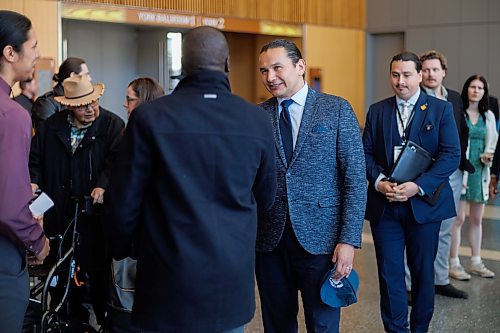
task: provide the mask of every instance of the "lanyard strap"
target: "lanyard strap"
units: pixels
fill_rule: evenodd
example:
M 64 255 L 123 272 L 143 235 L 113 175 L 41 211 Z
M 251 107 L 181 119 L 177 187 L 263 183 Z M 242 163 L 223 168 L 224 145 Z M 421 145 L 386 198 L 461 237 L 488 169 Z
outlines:
M 402 136 L 401 134 L 402 140 L 402 144 L 405 145 L 406 143 L 406 132 L 413 118 L 415 113 L 414 110 L 414 106 L 412 109 L 408 118 L 406 125 L 404 123 L 402 117 L 401 112 L 397 106 L 396 105 L 397 113 L 398 117 L 400 121 L 402 129 Z

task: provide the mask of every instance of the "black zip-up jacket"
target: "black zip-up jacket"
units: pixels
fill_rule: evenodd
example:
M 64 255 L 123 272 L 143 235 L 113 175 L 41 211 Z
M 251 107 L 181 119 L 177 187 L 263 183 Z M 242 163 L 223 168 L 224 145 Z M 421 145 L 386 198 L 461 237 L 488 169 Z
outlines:
M 62 84 L 58 83 L 53 89 L 38 97 L 32 106 L 31 110 L 33 125 L 36 131 L 39 129 L 43 122 L 47 119 L 52 115 L 57 112 L 64 111 L 65 107 L 54 99 L 55 96 L 64 96 L 64 90 Z
M 31 182 L 36 184 L 53 199 L 55 206 L 44 215 L 44 228 L 47 235 L 52 236 L 64 233 L 74 215 L 75 199 L 79 199 L 82 203 L 85 196 L 89 196 L 94 188 L 98 187 L 106 189 L 108 184 L 109 169 L 118 147 L 124 127 L 124 121 L 113 113 L 100 108 L 100 115 L 88 129 L 80 144 L 73 154 L 71 149 L 70 138 L 71 125 L 68 121 L 68 110 L 56 113 L 44 122 L 32 140 L 29 165 Z M 99 235 L 103 232 L 97 229 L 100 225 L 94 216 L 82 216 L 87 220 L 79 222 L 80 230 L 84 238 L 87 231 L 89 235 Z M 82 239 L 82 243 L 92 244 L 94 240 L 94 236 L 89 242 Z M 86 259 L 87 255 L 83 255 L 82 259 Z

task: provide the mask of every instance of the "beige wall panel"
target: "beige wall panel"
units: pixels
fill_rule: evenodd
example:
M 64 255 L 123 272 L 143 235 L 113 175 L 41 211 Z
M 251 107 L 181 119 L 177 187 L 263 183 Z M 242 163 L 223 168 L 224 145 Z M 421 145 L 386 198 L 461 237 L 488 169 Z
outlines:
M 322 71 L 322 92 L 333 94 L 343 97 L 350 102 L 361 125 L 363 125 L 365 116 L 364 104 L 365 66 L 365 33 L 361 30 L 345 29 L 320 26 L 307 25 L 304 30 L 304 44 L 306 64 L 308 68 L 320 68 Z
M 0 0 L 0 9 L 7 10 L 15 11 L 21 13 L 23 13 L 24 9 L 24 1 L 16 0 Z
M 38 38 L 40 52 L 42 57 L 51 57 L 57 60 L 58 52 L 58 6 L 57 1 L 51 0 L 0 0 L 0 8 L 15 11 L 27 16 L 32 22 Z
M 257 69 L 255 53 L 255 40 L 254 35 L 234 33 L 225 33 L 227 39 L 230 51 L 230 66 L 229 79 L 231 86 L 232 92 L 247 100 L 249 102 L 254 102 L 255 86 L 254 82 L 258 72 Z
M 46 57 L 53 58 L 56 64 L 59 64 L 58 53 L 58 6 L 57 1 L 49 0 L 24 0 L 25 6 L 25 10 L 24 14 L 30 18 L 37 34 L 41 56 Z
M 51 0 L 0 0 L 0 9 L 12 10 L 27 16 L 31 21 L 37 35 L 38 43 L 41 57 L 50 57 L 58 61 L 58 40 L 57 36 L 58 30 L 58 18 L 57 1 Z M 14 95 L 21 93 L 17 84 L 13 87 Z

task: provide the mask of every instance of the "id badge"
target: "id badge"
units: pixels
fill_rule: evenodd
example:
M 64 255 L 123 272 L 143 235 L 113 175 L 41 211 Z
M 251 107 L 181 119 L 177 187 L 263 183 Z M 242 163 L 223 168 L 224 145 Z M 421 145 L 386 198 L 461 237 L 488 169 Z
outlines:
M 394 163 L 396 162 L 404 147 L 405 146 L 394 146 L 394 154 L 393 152 L 394 159 Z

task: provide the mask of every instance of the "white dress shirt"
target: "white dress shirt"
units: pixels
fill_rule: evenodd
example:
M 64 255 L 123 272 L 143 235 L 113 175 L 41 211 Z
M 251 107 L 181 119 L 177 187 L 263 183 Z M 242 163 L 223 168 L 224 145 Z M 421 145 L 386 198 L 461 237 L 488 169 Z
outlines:
M 303 87 L 296 93 L 290 98 L 294 102 L 288 108 L 290 115 L 292 128 L 293 144 L 293 149 L 295 149 L 297 139 L 303 114 L 308 92 L 308 86 L 306 82 Z M 282 109 L 281 102 L 288 98 L 278 98 L 278 120 Z

